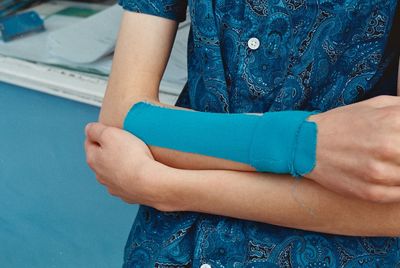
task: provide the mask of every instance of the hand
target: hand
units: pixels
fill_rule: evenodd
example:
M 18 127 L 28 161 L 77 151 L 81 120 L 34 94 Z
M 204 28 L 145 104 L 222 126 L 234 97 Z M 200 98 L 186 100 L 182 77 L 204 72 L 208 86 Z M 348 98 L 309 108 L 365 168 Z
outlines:
M 369 100 L 338 108 L 319 114 L 311 116 L 309 120 L 318 123 L 317 160 L 315 169 L 310 173 L 306 177 L 335 192 L 376 202 L 400 202 L 400 97 L 380 96 Z
M 95 173 L 98 181 L 107 187 L 110 194 L 119 197 L 127 203 L 138 203 L 156 207 L 162 200 L 163 195 L 156 191 L 162 186 L 162 182 L 155 182 L 156 174 L 152 174 L 159 168 L 158 162 L 154 161 L 152 154 L 146 144 L 133 135 L 123 130 L 98 123 L 89 123 L 85 130 L 87 137 L 85 144 L 85 148 L 88 164 Z

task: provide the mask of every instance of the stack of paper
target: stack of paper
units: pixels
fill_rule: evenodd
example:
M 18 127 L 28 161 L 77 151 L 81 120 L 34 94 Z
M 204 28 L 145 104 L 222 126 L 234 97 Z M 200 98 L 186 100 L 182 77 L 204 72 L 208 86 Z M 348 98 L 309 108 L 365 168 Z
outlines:
M 0 54 L 25 60 L 55 65 L 87 72 L 94 72 L 99 74 L 108 75 L 111 67 L 111 57 L 99 57 L 97 61 L 84 63 L 85 62 L 78 63 L 71 60 L 60 57 L 51 52 L 52 46 L 57 45 L 50 37 L 54 34 L 58 36 L 57 32 L 61 31 L 74 25 L 78 25 L 86 20 L 82 17 L 59 15 L 57 12 L 68 7 L 64 2 L 59 6 L 57 1 L 53 1 L 34 8 L 42 16 L 46 16 L 45 21 L 46 31 L 21 38 L 7 43 L 0 41 Z M 114 27 L 118 29 L 119 25 L 119 20 L 122 13 L 121 9 L 109 8 L 104 11 L 98 13 L 108 12 L 115 16 L 115 18 L 109 27 Z M 94 42 L 89 38 L 77 31 L 74 35 L 69 35 L 73 42 L 82 39 L 89 43 Z M 82 56 L 89 52 L 86 50 L 80 50 L 75 50 L 76 57 Z M 48 11 L 49 9 L 56 13 L 43 15 L 40 10 Z M 77 5 L 74 3 L 69 3 L 69 5 Z M 71 41 L 65 45 L 70 45 Z M 97 17 L 98 14 L 92 16 Z M 62 43 L 58 45 L 64 46 Z M 57 5 L 59 9 L 56 9 Z
M 79 64 L 87 64 L 95 62 L 108 55 L 114 51 L 115 46 L 122 14 L 120 6 L 115 5 L 95 15 L 52 32 L 49 34 L 47 42 L 50 55 L 55 58 L 59 58 L 62 61 L 67 61 Z

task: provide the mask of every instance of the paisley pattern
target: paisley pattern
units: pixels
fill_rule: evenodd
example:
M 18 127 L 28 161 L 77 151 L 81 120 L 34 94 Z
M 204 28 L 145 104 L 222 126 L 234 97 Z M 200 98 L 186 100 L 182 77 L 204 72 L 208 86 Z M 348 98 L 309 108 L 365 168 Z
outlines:
M 362 100 L 379 94 L 395 94 L 396 60 L 399 55 L 399 45 L 393 36 L 400 36 L 399 22 L 393 23 L 394 18 L 399 19 L 396 0 L 169 0 L 119 0 L 120 4 L 127 10 L 155 15 L 183 22 L 188 7 L 192 23 L 188 43 L 188 82 L 181 94 L 176 105 L 203 111 L 231 113 L 260 112 L 301 109 L 323 111 Z M 347 267 L 386 267 L 391 268 L 400 267 L 400 238 L 371 238 L 338 236 L 304 231 L 213 215 L 194 213 L 163 213 L 149 207 L 141 206 L 126 244 L 124 267 L 198 267 L 206 262 L 213 267 Z M 255 36 L 260 42 L 259 48 L 251 49 L 246 42 Z

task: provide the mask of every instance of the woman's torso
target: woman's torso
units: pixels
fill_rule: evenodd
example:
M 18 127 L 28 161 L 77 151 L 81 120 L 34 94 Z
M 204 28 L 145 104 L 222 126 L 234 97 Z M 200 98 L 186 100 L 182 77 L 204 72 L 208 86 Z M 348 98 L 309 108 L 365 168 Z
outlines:
M 295 0 L 228 0 L 200 1 L 188 0 L 192 24 L 189 40 L 189 75 L 188 82 L 176 105 L 203 111 L 234 113 L 291 110 L 325 110 L 359 101 L 376 95 L 396 93 L 396 70 L 395 57 L 399 55 L 395 40 L 389 40 L 389 34 L 396 9 L 396 0 L 363 1 Z M 192 213 L 163 213 L 149 207 L 141 206 L 130 235 L 125 252 L 126 266 L 139 267 L 198 267 L 205 263 L 215 267 L 400 267 L 400 240 L 396 238 L 372 238 L 336 236 L 285 228 L 259 223 L 206 214 Z
M 262 112 L 297 109 L 318 110 L 324 111 L 335 107 L 352 103 L 367 97 L 370 90 L 379 90 L 373 88 L 389 61 L 393 60 L 394 49 L 384 51 L 396 9 L 397 0 L 356 1 L 352 0 L 332 1 L 300 0 L 216 0 L 214 1 L 189 1 L 189 9 L 192 22 L 192 28 L 189 38 L 188 58 L 189 62 L 188 97 L 190 107 L 197 110 L 224 112 Z M 253 41 L 257 43 L 248 44 Z

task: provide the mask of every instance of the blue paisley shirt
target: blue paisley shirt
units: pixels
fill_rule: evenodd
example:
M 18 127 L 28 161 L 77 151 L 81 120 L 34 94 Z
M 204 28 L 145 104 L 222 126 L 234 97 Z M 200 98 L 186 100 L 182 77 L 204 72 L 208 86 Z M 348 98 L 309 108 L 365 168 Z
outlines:
M 397 69 L 397 62 L 399 55 L 399 17 L 396 0 L 164 0 L 118 0 L 126 10 L 159 16 L 181 22 L 185 20 L 187 7 L 191 18 L 191 29 L 188 39 L 188 81 L 175 105 L 202 111 L 229 113 L 240 113 L 291 110 L 319 110 L 323 111 L 382 94 L 395 94 Z M 391 268 L 400 267 L 400 238 L 372 238 L 331 235 L 292 229 L 220 216 L 188 212 L 180 213 L 163 213 L 147 206 L 140 206 L 125 248 L 125 267 L 280 267 L 386 267 Z

